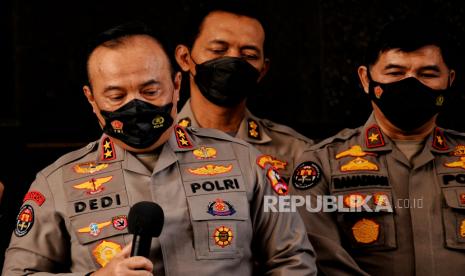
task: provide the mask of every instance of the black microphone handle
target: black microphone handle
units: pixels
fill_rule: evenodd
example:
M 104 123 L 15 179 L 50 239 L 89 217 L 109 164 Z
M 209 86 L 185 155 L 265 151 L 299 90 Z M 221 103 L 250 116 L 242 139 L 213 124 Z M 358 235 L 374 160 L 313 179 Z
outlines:
M 152 239 L 153 238 L 147 235 L 138 235 L 134 234 L 132 243 L 131 256 L 142 256 L 147 258 L 149 257 Z

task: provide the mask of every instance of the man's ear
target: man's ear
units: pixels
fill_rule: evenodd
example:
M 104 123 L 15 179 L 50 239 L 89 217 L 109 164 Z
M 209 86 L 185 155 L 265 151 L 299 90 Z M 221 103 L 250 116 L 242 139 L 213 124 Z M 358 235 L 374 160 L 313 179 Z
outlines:
M 369 81 L 370 83 L 368 76 L 368 70 L 367 66 L 361 65 L 363 66 L 359 66 L 358 71 L 358 75 L 361 83 L 366 94 L 367 93 L 368 95 L 369 91 Z
M 262 80 L 265 76 L 269 70 L 271 62 L 272 61 L 268 58 L 265 58 L 264 63 L 263 69 L 261 70 L 258 80 L 258 82 Z
M 180 94 L 181 85 L 182 81 L 182 74 L 181 72 L 177 72 L 175 75 L 174 80 L 174 86 L 173 105 L 176 105 L 179 100 Z
M 449 82 L 449 86 L 453 86 L 452 85 L 455 79 L 456 75 L 456 74 L 455 70 L 451 69 L 453 70 L 450 70 L 449 77 L 450 77 Z
M 188 72 L 190 69 L 190 55 L 189 48 L 186 46 L 182 44 L 181 44 L 177 46 L 175 50 L 175 57 L 178 64 L 184 72 Z
M 99 110 L 95 101 L 95 99 L 91 89 L 90 86 L 86 85 L 84 85 L 83 88 L 84 95 L 85 95 L 88 101 L 92 107 L 94 113 L 97 114 L 98 114 L 98 110 Z

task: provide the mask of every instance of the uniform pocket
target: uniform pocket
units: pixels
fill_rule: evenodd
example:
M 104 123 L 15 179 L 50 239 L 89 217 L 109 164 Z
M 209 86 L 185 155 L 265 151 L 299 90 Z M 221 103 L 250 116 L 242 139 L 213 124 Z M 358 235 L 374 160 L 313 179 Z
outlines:
M 228 192 L 230 193 L 207 194 L 206 195 L 192 196 L 187 198 L 194 237 L 194 246 L 197 259 L 217 259 L 240 258 L 242 255 L 241 248 L 245 245 L 244 242 L 248 240 L 252 234 L 248 229 L 249 213 L 249 206 L 245 192 Z
M 443 192 L 445 199 L 445 204 L 442 209 L 443 211 L 443 222 L 445 237 L 445 244 L 446 248 L 457 249 L 465 250 L 465 188 L 459 187 L 452 187 L 450 188 L 443 188 Z
M 336 214 L 338 224 L 344 239 L 352 249 L 374 250 L 391 250 L 397 248 L 392 191 L 389 189 L 372 189 L 366 190 L 362 190 L 339 192 L 335 194 L 343 201 L 342 204 L 348 210 L 340 211 Z

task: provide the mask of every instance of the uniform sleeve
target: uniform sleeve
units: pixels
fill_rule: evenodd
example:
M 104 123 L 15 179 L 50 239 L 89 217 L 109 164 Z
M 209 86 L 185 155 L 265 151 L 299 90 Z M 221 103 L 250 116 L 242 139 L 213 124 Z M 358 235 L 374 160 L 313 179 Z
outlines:
M 259 253 L 254 255 L 261 264 L 261 269 L 264 275 L 316 275 L 315 255 L 312 247 L 307 237 L 303 223 L 297 212 L 282 213 L 280 212 L 265 212 L 264 205 L 266 200 L 277 199 L 278 195 L 272 188 L 271 180 L 266 176 L 268 171 L 272 169 L 271 166 L 262 169 L 254 164 L 256 169 L 257 179 L 257 183 L 251 208 L 252 221 L 254 229 L 254 245 Z
M 36 179 L 31 186 L 23 204 L 16 219 L 15 227 L 10 244 L 6 252 L 4 266 L 2 275 L 53 275 L 85 275 L 89 272 L 75 273 L 69 273 L 70 261 L 69 250 L 70 252 L 70 238 L 66 229 L 64 221 L 56 211 L 53 197 L 48 184 L 44 176 L 39 173 Z
M 298 208 L 308 233 L 308 237 L 315 249 L 317 256 L 317 264 L 319 272 L 325 275 L 336 275 L 340 276 L 349 275 L 369 275 L 361 269 L 342 245 L 335 212 L 308 211 L 306 205 Z M 294 182 L 291 188 L 291 194 L 305 197 L 310 196 L 307 199 L 315 210 L 317 199 L 323 195 L 329 195 L 328 183 L 331 178 L 330 172 L 329 161 L 325 158 L 324 149 L 323 152 L 311 151 L 306 152 L 300 157 L 302 158 L 297 164 L 296 169 L 306 164 L 313 166 L 315 165 L 321 168 L 319 180 L 314 183 L 312 187 L 301 189 L 296 189 Z

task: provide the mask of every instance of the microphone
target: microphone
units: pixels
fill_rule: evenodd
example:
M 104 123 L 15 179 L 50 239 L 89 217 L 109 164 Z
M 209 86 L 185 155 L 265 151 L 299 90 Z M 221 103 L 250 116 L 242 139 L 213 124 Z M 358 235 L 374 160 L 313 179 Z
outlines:
M 158 237 L 162 230 L 164 222 L 164 213 L 161 207 L 153 202 L 144 201 L 136 203 L 133 207 L 132 205 L 128 215 L 128 227 L 129 233 L 133 234 L 133 239 L 132 243 L 131 256 L 142 256 L 147 258 L 149 257 L 152 237 Z

